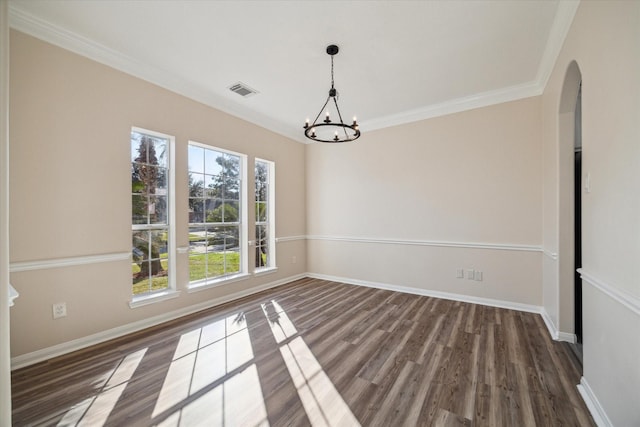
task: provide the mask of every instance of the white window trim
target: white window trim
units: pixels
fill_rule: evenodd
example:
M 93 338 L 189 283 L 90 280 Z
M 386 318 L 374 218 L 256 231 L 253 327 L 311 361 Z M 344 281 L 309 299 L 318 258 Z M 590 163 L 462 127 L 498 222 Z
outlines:
M 238 273 L 236 274 L 228 275 L 215 278 L 211 279 L 204 279 L 197 281 L 190 282 L 187 288 L 187 293 L 192 293 L 221 286 L 224 285 L 244 280 L 250 277 L 250 274 L 246 273 Z
M 167 139 L 169 144 L 169 161 L 168 203 L 169 207 L 168 218 L 168 244 L 167 248 L 168 254 L 168 288 L 162 291 L 133 295 L 129 304 L 131 308 L 137 307 L 174 298 L 179 296 L 180 292 L 176 290 L 176 235 L 175 228 L 176 224 L 175 181 L 175 137 L 170 135 L 138 127 L 132 127 L 130 132 L 137 132 L 160 138 Z M 131 150 L 129 147 L 129 154 Z
M 188 292 L 203 290 L 240 280 L 249 276 L 248 271 L 248 217 L 247 178 L 248 156 L 245 154 L 228 150 L 211 145 L 191 140 L 187 144 L 232 155 L 239 157 L 241 162 L 241 169 L 240 173 L 241 185 L 241 189 L 240 206 L 241 214 L 239 243 L 240 247 L 240 272 L 235 274 L 189 282 L 187 286 Z
M 139 307 L 171 299 L 176 298 L 180 296 L 181 292 L 171 289 L 167 289 L 167 290 L 150 293 L 142 294 L 135 296 L 129 303 L 129 307 L 133 309 Z
M 268 243 L 269 253 L 267 258 L 268 260 L 268 265 L 263 267 L 257 268 L 254 265 L 254 275 L 257 276 L 270 273 L 277 271 L 276 253 L 275 220 L 276 216 L 275 195 L 275 162 L 256 157 L 254 162 L 254 172 L 255 170 L 255 163 L 260 162 L 268 164 L 268 174 L 269 178 L 268 185 L 267 209 L 268 227 L 268 233 L 269 239 Z M 254 201 L 254 222 L 255 220 L 255 199 Z M 254 177 L 254 184 L 255 182 L 255 175 Z

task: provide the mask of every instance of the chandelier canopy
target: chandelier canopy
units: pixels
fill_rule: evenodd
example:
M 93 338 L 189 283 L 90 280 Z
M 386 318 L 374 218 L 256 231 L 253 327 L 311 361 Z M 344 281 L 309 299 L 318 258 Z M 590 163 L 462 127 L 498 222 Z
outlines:
M 337 143 L 353 141 L 360 137 L 360 133 L 355 116 L 351 124 L 345 124 L 342 118 L 338 105 L 338 93 L 334 86 L 334 63 L 333 65 L 334 56 L 340 51 L 337 45 L 329 45 L 326 49 L 327 54 L 331 56 L 331 86 L 327 99 L 312 123 L 307 119 L 303 129 L 306 137 L 314 141 L 330 143 Z M 318 120 L 330 101 L 333 101 L 340 122 L 331 120 L 328 109 L 324 119 L 318 124 Z

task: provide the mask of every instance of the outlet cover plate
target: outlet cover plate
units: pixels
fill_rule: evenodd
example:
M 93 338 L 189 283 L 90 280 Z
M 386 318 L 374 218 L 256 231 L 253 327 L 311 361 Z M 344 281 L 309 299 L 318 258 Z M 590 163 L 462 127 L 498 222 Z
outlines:
M 61 317 L 66 317 L 67 315 L 66 303 L 54 303 L 52 307 L 53 314 L 53 318 L 56 319 L 63 318 Z

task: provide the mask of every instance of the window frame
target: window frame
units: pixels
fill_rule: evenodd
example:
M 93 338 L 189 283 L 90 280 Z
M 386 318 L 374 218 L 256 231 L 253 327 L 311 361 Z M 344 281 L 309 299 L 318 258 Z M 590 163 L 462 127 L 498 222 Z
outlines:
M 129 135 L 129 166 L 132 162 L 131 155 L 131 136 L 134 132 L 157 138 L 161 138 L 167 140 L 168 144 L 167 177 L 167 224 L 166 228 L 167 232 L 167 249 L 168 279 L 167 288 L 156 291 L 151 291 L 135 295 L 133 293 L 133 283 L 130 283 L 132 295 L 129 305 L 133 308 L 177 297 L 181 293 L 176 289 L 177 265 L 176 238 L 175 175 L 175 136 L 170 135 L 147 129 L 133 126 L 130 130 Z M 157 225 L 151 224 L 134 224 L 131 218 L 131 235 L 136 231 L 160 229 Z M 133 212 L 132 200 L 130 195 L 130 212 Z M 133 254 L 131 254 L 131 264 L 133 261 Z
M 188 150 L 190 146 L 193 146 L 238 157 L 240 160 L 240 169 L 239 173 L 240 181 L 240 186 L 239 206 L 240 212 L 238 224 L 239 228 L 239 272 L 216 277 L 200 279 L 188 282 L 186 290 L 190 293 L 208 289 L 244 279 L 249 277 L 248 268 L 248 197 L 247 192 L 248 188 L 247 183 L 248 156 L 245 154 L 222 148 L 193 140 L 189 140 L 187 146 L 187 165 L 186 172 L 188 177 L 190 172 L 188 164 Z M 208 224 L 206 223 L 193 223 L 188 220 L 187 227 L 187 231 L 188 235 L 193 224 Z M 187 182 L 187 199 L 189 199 L 189 187 Z M 190 266 L 187 262 L 187 272 L 190 273 Z M 190 256 L 190 247 L 187 251 L 187 255 Z
M 259 225 L 267 225 L 267 245 L 268 250 L 267 257 L 267 265 L 263 267 L 254 266 L 254 274 L 259 275 L 277 271 L 276 254 L 275 214 L 275 162 L 257 157 L 254 160 L 254 189 L 257 182 L 255 175 L 255 170 L 259 162 L 266 164 L 268 173 L 267 190 L 267 204 L 266 215 L 267 221 L 258 222 L 256 212 L 256 197 L 254 193 L 254 230 Z M 258 237 L 256 234 L 255 238 L 254 249 L 258 248 Z

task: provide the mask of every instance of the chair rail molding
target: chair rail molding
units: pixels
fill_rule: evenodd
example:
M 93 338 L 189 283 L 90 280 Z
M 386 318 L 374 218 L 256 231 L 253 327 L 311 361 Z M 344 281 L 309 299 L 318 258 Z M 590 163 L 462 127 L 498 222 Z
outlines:
M 118 252 L 96 255 L 90 255 L 74 257 L 70 257 L 42 260 L 16 262 L 10 263 L 10 273 L 47 269 L 67 267 L 108 262 L 131 260 L 131 252 Z
M 608 296 L 626 307 L 637 315 L 640 315 L 640 298 L 632 295 L 611 285 L 596 277 L 583 268 L 577 270 L 584 282 L 596 288 Z

